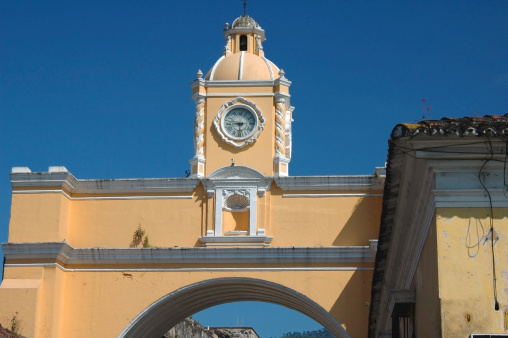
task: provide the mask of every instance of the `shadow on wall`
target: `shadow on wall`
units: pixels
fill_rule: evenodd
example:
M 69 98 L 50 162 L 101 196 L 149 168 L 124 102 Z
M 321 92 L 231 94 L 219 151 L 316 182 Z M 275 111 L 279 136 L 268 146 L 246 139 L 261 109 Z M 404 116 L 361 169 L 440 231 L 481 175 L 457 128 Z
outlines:
M 350 217 L 338 235 L 333 242 L 333 246 L 365 246 L 369 245 L 368 239 L 377 239 L 379 235 L 379 226 L 381 214 L 381 197 L 362 197 L 354 207 Z
M 362 270 L 358 271 L 355 271 L 337 300 L 330 310 L 330 314 L 339 320 L 351 337 L 367 337 L 369 308 L 370 304 L 370 298 L 371 284 L 373 272 L 368 270 Z
M 208 218 L 208 200 L 205 196 L 205 190 L 203 185 L 201 181 L 198 185 L 198 189 L 196 189 L 195 196 L 195 202 L 200 204 L 199 205 L 200 210 L 201 214 L 200 216 L 201 232 L 201 236 L 207 235 L 206 234 L 207 229 L 207 225 L 206 221 Z M 202 247 L 201 242 L 198 238 L 193 246 L 195 247 Z

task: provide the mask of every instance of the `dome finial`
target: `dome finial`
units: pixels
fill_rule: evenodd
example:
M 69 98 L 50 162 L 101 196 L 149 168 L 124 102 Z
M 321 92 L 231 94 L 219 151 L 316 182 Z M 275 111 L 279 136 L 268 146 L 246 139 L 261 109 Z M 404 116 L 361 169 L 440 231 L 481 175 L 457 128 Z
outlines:
M 246 14 L 247 0 L 241 0 L 243 1 L 243 5 L 244 13 L 243 15 L 245 16 Z

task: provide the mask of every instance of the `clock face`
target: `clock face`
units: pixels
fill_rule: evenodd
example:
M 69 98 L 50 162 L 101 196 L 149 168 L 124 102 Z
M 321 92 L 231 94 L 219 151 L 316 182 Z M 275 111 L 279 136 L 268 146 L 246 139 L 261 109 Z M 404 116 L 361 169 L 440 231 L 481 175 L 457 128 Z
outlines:
M 255 142 L 265 126 L 265 120 L 261 111 L 257 108 L 256 104 L 242 97 L 238 97 L 222 105 L 214 119 L 213 124 L 217 133 L 221 138 L 223 142 L 227 143 L 235 147 L 240 148 Z
M 257 126 L 257 122 L 258 120 L 256 115 L 248 109 L 244 108 L 235 108 L 230 110 L 225 114 L 223 115 L 222 122 L 222 128 L 225 133 L 231 138 L 235 140 L 242 140 L 247 138 L 251 136 L 254 132 Z

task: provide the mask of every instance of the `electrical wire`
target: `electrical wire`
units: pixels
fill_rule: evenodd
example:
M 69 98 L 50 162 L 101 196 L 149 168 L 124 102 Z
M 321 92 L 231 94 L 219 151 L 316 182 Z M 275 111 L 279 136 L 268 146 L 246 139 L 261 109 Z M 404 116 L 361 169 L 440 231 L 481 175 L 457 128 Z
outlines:
M 467 229 L 465 241 L 466 241 L 466 247 L 468 252 L 468 256 L 472 258 L 476 257 L 479 251 L 480 245 L 482 241 L 488 234 L 489 233 L 485 234 L 485 229 L 483 225 L 480 220 L 476 217 L 476 232 L 477 240 L 475 244 L 474 245 L 470 245 L 471 241 L 471 236 L 470 232 L 471 224 L 471 218 L 469 218 L 468 229 Z M 478 224 L 479 224 L 482 230 L 482 235 L 480 238 L 479 233 L 479 228 Z M 471 249 L 476 249 L 476 252 L 473 254 L 469 253 Z
M 494 217 L 492 199 L 491 195 L 489 191 L 486 187 L 482 180 L 482 172 L 486 165 L 494 157 L 491 141 L 487 133 L 486 135 L 489 146 L 490 152 L 490 158 L 486 160 L 480 169 L 478 173 L 478 178 L 480 183 L 487 194 L 489 200 L 490 212 L 490 228 L 491 242 L 492 240 L 491 247 L 492 260 L 493 276 L 493 287 L 494 303 L 494 307 L 495 311 L 499 311 L 499 305 L 497 297 L 497 279 L 495 266 L 494 235 Z

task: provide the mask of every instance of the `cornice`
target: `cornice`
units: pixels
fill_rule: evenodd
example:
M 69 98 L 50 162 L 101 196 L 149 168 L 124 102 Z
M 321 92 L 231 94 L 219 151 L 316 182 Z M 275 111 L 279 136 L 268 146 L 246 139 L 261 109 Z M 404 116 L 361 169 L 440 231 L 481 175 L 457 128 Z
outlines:
M 207 80 L 206 82 L 206 86 L 209 87 L 234 87 L 257 86 L 268 86 L 270 87 L 274 85 L 274 81 L 268 80 L 258 80 L 260 81 L 252 80 Z
M 284 78 L 279 77 L 279 78 L 274 81 L 274 84 L 277 85 L 281 84 L 282 85 L 289 86 L 287 87 L 291 86 L 292 82 L 288 80 L 288 79 L 284 77 Z
M 375 175 L 353 175 L 349 176 L 296 176 L 278 177 L 274 179 L 278 187 L 284 191 L 301 190 L 316 190 L 320 191 L 343 190 L 382 190 L 383 187 L 379 178 Z
M 21 173 L 13 171 L 10 176 L 13 193 L 36 193 L 64 191 L 71 194 L 113 194 L 152 193 L 190 193 L 195 189 L 200 180 L 193 178 L 155 178 L 133 179 L 98 179 L 84 180 L 76 179 L 70 172 L 23 172 Z
M 235 93 L 212 93 L 202 94 L 204 98 L 205 97 L 274 97 L 274 93 L 257 93 L 241 92 L 237 92 Z
M 66 242 L 37 242 L 35 243 L 2 243 L 2 247 L 6 261 L 6 267 L 11 264 L 24 265 L 36 265 L 39 260 L 51 260 L 64 265 L 93 265 L 100 266 L 121 265 L 186 264 L 255 264 L 259 265 L 272 264 L 329 264 L 352 263 L 370 263 L 374 261 L 375 255 L 369 246 L 306 247 L 259 247 L 209 248 L 203 247 L 181 248 L 74 248 Z
M 203 78 L 199 78 L 195 79 L 192 83 L 191 81 L 191 87 L 193 88 L 197 86 L 204 86 L 206 82 Z

